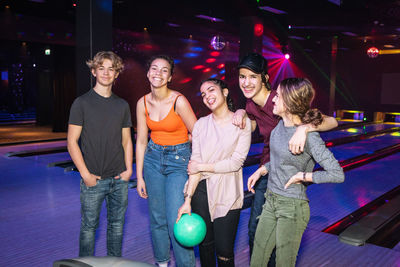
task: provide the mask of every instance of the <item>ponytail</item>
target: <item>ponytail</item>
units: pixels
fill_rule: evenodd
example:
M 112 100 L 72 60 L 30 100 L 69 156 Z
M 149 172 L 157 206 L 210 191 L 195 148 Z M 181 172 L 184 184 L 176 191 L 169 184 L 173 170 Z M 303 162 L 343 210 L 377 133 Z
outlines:
M 308 109 L 305 114 L 304 113 L 302 117 L 300 114 L 300 118 L 303 124 L 312 124 L 313 126 L 317 126 L 321 124 L 323 121 L 323 117 L 321 112 L 317 109 Z

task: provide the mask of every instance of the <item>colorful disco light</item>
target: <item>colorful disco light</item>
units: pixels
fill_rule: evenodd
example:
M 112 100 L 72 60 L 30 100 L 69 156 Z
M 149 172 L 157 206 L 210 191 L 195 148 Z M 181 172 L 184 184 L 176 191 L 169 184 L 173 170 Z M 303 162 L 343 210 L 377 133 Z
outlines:
M 347 129 L 347 132 L 353 133 L 357 133 L 358 131 L 358 129 L 354 128 L 351 128 Z
M 189 58 L 199 57 L 198 56 L 200 55 L 197 53 L 188 53 L 184 54 L 184 57 Z
M 205 66 L 201 65 L 197 65 L 192 68 L 193 70 L 197 70 L 205 68 Z
M 367 51 L 367 55 L 371 58 L 376 58 L 379 54 L 379 50 L 375 47 L 370 47 Z
M 202 47 L 192 47 L 189 49 L 196 52 L 200 52 L 204 50 Z
M 263 25 L 260 23 L 256 23 L 254 26 L 254 35 L 258 37 L 261 36 L 262 36 L 264 29 Z
M 140 51 L 145 51 L 156 50 L 157 48 L 157 47 L 151 44 L 138 44 L 137 47 Z
M 216 50 L 221 50 L 225 47 L 226 43 L 223 37 L 218 35 L 215 35 L 211 40 L 210 44 L 213 49 Z
M 192 79 L 193 78 L 188 78 L 190 77 L 183 79 L 178 83 L 183 84 L 190 82 Z

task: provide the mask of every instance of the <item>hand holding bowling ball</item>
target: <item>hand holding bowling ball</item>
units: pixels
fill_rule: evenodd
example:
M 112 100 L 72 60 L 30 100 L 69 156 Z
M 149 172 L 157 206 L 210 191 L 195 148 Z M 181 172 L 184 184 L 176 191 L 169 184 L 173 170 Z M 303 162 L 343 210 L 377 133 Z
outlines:
M 177 241 L 182 245 L 188 247 L 192 247 L 197 245 L 202 242 L 206 234 L 206 225 L 204 221 L 201 216 L 195 213 L 191 213 L 191 215 L 187 214 L 183 214 L 179 220 L 174 226 L 174 235 Z
M 185 201 L 182 206 L 178 209 L 178 213 L 176 221 L 177 224 L 180 219 L 182 215 L 187 213 L 187 214 L 191 215 L 191 205 L 189 200 L 189 202 L 185 200 Z

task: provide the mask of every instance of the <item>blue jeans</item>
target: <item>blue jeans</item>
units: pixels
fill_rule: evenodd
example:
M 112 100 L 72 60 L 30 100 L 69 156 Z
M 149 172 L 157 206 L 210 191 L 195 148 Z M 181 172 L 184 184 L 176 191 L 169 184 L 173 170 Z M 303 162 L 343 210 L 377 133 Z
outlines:
M 91 187 L 87 187 L 82 179 L 80 183 L 81 218 L 81 222 L 79 248 L 79 257 L 94 256 L 95 234 L 99 224 L 99 217 L 104 199 L 106 200 L 107 214 L 107 218 L 108 222 L 107 227 L 107 255 L 120 257 L 122 253 L 122 240 L 125 217 L 128 201 L 128 182 L 121 179 L 121 178 L 118 179 L 110 178 L 98 180 L 96 185 Z
M 188 267 L 195 266 L 195 258 L 193 249 L 181 246 L 174 238 L 173 230 L 179 207 L 183 204 L 184 200 L 183 188 L 188 178 L 187 171 L 187 167 L 191 153 L 191 145 L 189 142 L 172 146 L 163 146 L 156 144 L 150 139 L 145 152 L 143 172 L 148 196 L 148 202 L 150 218 L 150 225 L 152 238 L 152 242 L 156 260 L 159 264 L 170 261 L 170 240 L 171 240 L 177 266 Z
M 266 200 L 264 196 L 267 190 L 268 178 L 268 174 L 260 177 L 255 186 L 255 194 L 252 203 L 250 216 L 249 220 L 248 229 L 249 241 L 250 255 L 252 255 L 254 243 L 255 235 L 259 219 L 258 218 L 262 212 L 263 206 Z M 268 266 L 271 267 L 275 266 L 275 259 L 276 257 L 275 252 L 275 248 L 272 252 Z

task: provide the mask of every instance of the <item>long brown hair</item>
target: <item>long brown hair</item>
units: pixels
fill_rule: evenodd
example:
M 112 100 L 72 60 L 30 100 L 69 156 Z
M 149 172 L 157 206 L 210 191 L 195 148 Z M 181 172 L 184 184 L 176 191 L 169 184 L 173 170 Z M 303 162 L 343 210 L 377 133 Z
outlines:
M 304 78 L 289 78 L 282 81 L 279 85 L 283 102 L 288 112 L 299 117 L 302 123 L 306 124 L 310 123 L 315 126 L 322 124 L 323 118 L 321 112 L 317 109 L 311 109 L 311 103 L 315 96 L 315 91 L 311 83 L 308 79 Z

